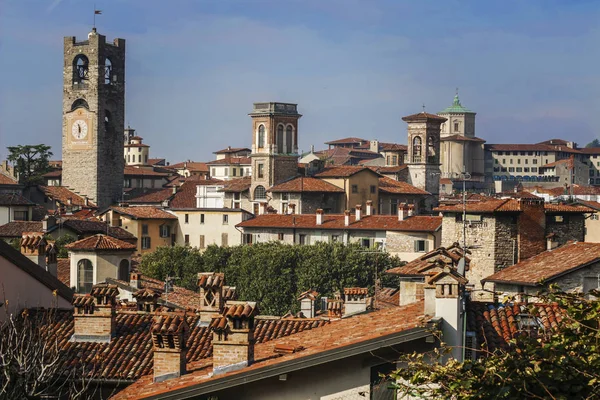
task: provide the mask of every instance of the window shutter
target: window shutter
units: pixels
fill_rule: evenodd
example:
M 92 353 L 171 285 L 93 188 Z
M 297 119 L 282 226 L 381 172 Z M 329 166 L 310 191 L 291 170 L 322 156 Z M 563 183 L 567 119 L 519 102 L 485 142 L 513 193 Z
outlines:
M 430 241 L 426 240 L 424 242 L 424 251 L 427 252 L 429 251 L 429 242 Z
M 414 252 L 418 252 L 418 242 L 416 239 L 414 242 Z
M 205 237 L 204 235 L 200 235 L 200 237 L 199 241 L 200 241 L 199 245 L 200 249 L 204 249 L 205 247 Z
M 222 233 L 221 238 L 221 245 L 224 246 L 228 246 L 228 234 L 226 233 Z

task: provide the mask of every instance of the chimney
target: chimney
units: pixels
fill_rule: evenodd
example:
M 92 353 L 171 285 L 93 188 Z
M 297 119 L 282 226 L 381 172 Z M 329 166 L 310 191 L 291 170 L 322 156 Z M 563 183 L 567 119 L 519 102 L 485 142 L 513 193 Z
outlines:
M 558 247 L 558 243 L 554 240 L 556 236 L 556 234 L 554 233 L 550 233 L 550 234 L 546 236 L 547 250 L 552 250 Z
M 67 200 L 67 205 L 71 206 L 72 204 L 72 199 L 70 196 Z
M 306 318 L 314 318 L 316 314 L 316 302 L 319 297 L 319 293 L 311 289 L 300 294 L 297 301 L 300 301 L 300 310 Z
M 46 247 L 46 269 L 49 273 L 55 277 L 57 277 L 57 257 L 58 251 L 56 246 L 54 242 L 50 242 Z
M 405 218 L 405 203 L 399 203 L 398 206 L 398 219 L 399 221 L 403 221 Z
M 361 215 L 362 205 L 358 204 L 355 208 L 355 221 L 357 222 L 361 220 Z
M 373 204 L 372 200 L 368 200 L 366 203 L 366 215 L 368 216 L 372 215 L 372 204 Z
M 408 207 L 408 217 L 410 217 L 414 215 L 414 208 L 415 208 L 414 204 L 409 204 Z
M 378 140 L 371 140 L 369 144 L 370 145 L 369 148 L 371 152 L 379 153 L 379 144 Z
M 317 209 L 316 212 L 316 225 L 322 225 L 323 219 L 323 209 Z
M 160 298 L 160 294 L 149 288 L 145 288 L 137 291 L 133 295 L 136 301 L 138 311 L 147 312 L 155 312 L 158 307 L 158 299 Z
M 115 332 L 115 308 L 117 300 L 118 290 L 117 286 L 104 283 L 93 285 L 90 294 L 84 295 L 76 295 L 73 300 L 74 312 L 74 333 L 71 341 L 80 342 L 88 342 L 109 343 Z
M 41 232 L 24 232 L 20 244 L 20 249 L 22 254 L 45 270 L 47 269 L 46 258 L 46 251 L 47 243 Z
M 141 274 L 136 272 L 132 272 L 130 275 L 130 280 L 129 282 L 130 286 L 136 289 L 140 289 L 141 287 Z
M 260 203 L 259 204 L 259 215 L 263 215 L 267 213 L 267 204 L 266 202 L 262 202 Z
M 172 188 L 172 193 L 173 195 L 177 193 L 177 187 L 175 184 Z
M 295 214 L 295 212 L 296 204 L 292 203 L 291 202 L 288 206 L 290 210 L 290 214 Z
M 349 210 L 345 210 L 344 215 L 344 224 L 345 226 L 349 226 L 350 224 L 350 212 Z
M 455 269 L 445 265 L 443 272 L 442 270 L 433 276 L 426 278 L 425 293 L 425 314 L 441 319 L 442 340 L 452 349 L 451 356 L 459 362 L 463 360 L 463 309 L 464 286 L 468 281 L 457 273 Z
M 153 323 L 151 328 L 153 349 L 153 358 L 154 382 L 161 382 L 170 379 L 179 377 L 185 374 L 186 370 L 186 355 L 187 351 L 186 344 L 187 338 L 189 334 L 189 326 L 186 320 L 186 314 L 166 313 L 168 314 L 160 314 L 153 317 Z
M 368 288 L 362 288 L 354 287 L 352 288 L 344 288 L 344 295 L 345 299 L 344 304 L 344 316 L 346 316 L 357 313 L 365 312 L 367 308 L 367 302 Z
M 87 196 L 85 195 L 82 196 L 84 203 L 85 206 L 89 206 L 89 200 Z
M 344 303 L 341 297 L 339 292 L 336 292 L 333 299 L 327 299 L 327 309 L 329 318 L 341 318 L 343 311 L 344 307 Z
M 200 321 L 203 326 L 208 326 L 213 318 L 218 317 L 222 312 L 224 303 L 223 298 L 224 273 L 210 272 L 203 272 L 198 274 L 198 283 L 200 299 L 200 304 L 199 308 L 200 314 Z
M 254 360 L 254 318 L 258 313 L 258 309 L 255 302 L 233 301 L 228 301 L 223 312 L 224 315 L 213 322 L 213 375 L 223 374 L 224 373 L 241 369 L 251 364 Z

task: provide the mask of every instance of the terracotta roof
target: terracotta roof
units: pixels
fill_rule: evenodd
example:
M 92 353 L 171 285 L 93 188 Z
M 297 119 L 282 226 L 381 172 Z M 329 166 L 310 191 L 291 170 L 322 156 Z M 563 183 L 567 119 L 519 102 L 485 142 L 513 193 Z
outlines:
M 194 180 L 186 180 L 179 188 L 176 193 L 169 202 L 169 207 L 173 209 L 182 209 L 195 208 L 197 207 L 196 194 L 198 185 L 214 185 L 223 186 L 226 182 L 216 179 L 198 179 Z
M 248 148 L 237 148 L 227 147 L 227 148 L 213 152 L 213 154 L 228 154 L 240 152 L 249 152 L 252 150 Z
M 453 181 L 451 179 L 447 178 L 443 178 L 439 180 L 440 184 L 453 184 Z
M 600 154 L 600 147 L 591 147 L 589 148 L 583 148 L 579 149 L 581 153 L 586 154 L 592 155 L 595 154 Z
M 0 226 L 0 237 L 12 238 L 13 237 L 21 237 L 24 232 L 41 232 L 43 229 L 43 225 L 41 221 L 13 221 Z
M 482 139 L 477 137 L 467 137 L 463 135 L 456 134 L 454 135 L 448 136 L 444 136 L 440 138 L 440 141 L 467 141 L 474 142 L 485 143 L 485 140 Z
M 55 169 L 57 170 L 50 171 L 44 174 L 43 175 L 44 178 L 60 178 L 62 175 L 62 169 Z
M 379 177 L 379 193 L 400 194 L 428 195 L 431 193 L 411 185 L 405 182 L 395 180 L 388 177 Z
M 402 117 L 402 120 L 406 122 L 412 122 L 429 121 L 431 120 L 436 121 L 441 123 L 447 121 L 447 118 L 441 117 L 437 115 L 428 113 L 423 111 L 419 113 L 410 115 L 408 116 Z
M 120 207 L 114 207 L 109 208 L 120 214 L 128 216 L 134 219 L 178 219 L 175 215 L 156 207 L 150 206 L 142 206 Z
M 0 206 L 31 206 L 36 204 L 19 194 L 13 193 L 0 193 Z
M 113 227 L 107 226 L 107 223 L 97 220 L 68 219 L 61 222 L 62 226 L 71 230 L 79 235 L 103 234 L 107 234 L 112 237 L 123 240 L 136 239 L 134 235 L 120 227 Z
M 176 164 L 172 164 L 167 168 L 174 169 L 187 169 L 191 171 L 200 172 L 204 172 L 208 173 L 209 171 L 208 167 L 207 167 L 206 163 L 202 162 L 187 161 L 185 162 L 181 162 Z
M 506 212 L 521 212 L 521 208 L 518 199 L 507 199 L 485 198 L 484 199 L 467 201 L 466 208 L 467 212 L 472 213 L 483 213 Z M 463 212 L 463 204 L 441 204 L 433 211 L 446 212 Z
M 171 174 L 164 172 L 160 172 L 156 171 L 152 168 L 148 168 L 131 166 L 125 166 L 124 171 L 124 176 L 145 176 L 166 177 Z
M 329 178 L 348 177 L 360 172 L 365 171 L 369 171 L 377 174 L 369 168 L 360 166 L 339 166 L 327 168 L 315 175 L 315 177 L 324 178 Z
M 364 139 L 353 137 L 348 137 L 350 138 L 345 138 L 326 142 L 324 143 L 328 145 L 343 144 L 359 144 L 363 142 L 368 142 L 370 141 Z
M 234 376 L 252 372 L 258 372 L 263 368 L 287 362 L 293 360 L 307 359 L 327 351 L 346 348 L 353 345 L 379 339 L 386 336 L 397 334 L 420 327 L 424 318 L 422 301 L 406 306 L 389 308 L 333 321 L 321 327 L 317 330 L 302 331 L 293 335 L 257 344 L 254 349 L 255 362 L 248 367 L 214 376 L 209 374 L 212 363 L 212 359 L 205 359 L 197 363 L 188 364 L 189 373 L 181 377 L 158 383 L 154 383 L 151 374 L 146 376 L 116 395 L 114 399 L 140 399 L 189 388 L 206 383 L 211 383 Z M 299 350 L 295 351 L 275 352 L 276 348 L 280 349 L 285 347 Z
M 300 299 L 308 298 L 311 300 L 315 300 L 319 297 L 319 293 L 311 289 L 301 293 L 297 298 L 297 300 L 302 300 Z
M 142 188 L 136 188 L 125 192 L 124 201 L 131 204 L 145 204 L 154 203 L 159 204 L 168 199 L 172 195 L 173 191 L 171 188 L 158 188 L 154 189 Z
M 96 211 L 95 209 L 90 209 L 84 208 L 72 213 L 65 213 L 61 214 L 61 218 L 66 219 L 76 219 L 87 220 L 93 218 L 94 218 Z
M 312 214 L 284 215 L 276 214 L 264 214 L 242 222 L 237 225 L 238 227 L 251 228 L 321 229 L 328 230 L 374 230 L 397 231 L 413 231 L 432 232 L 436 231 L 441 227 L 442 217 L 436 216 L 415 216 L 407 218 L 400 222 L 396 216 L 386 215 L 379 215 L 363 216 L 360 221 L 355 221 L 355 215 L 350 215 L 350 226 L 344 226 L 345 215 L 323 214 L 322 225 L 316 225 L 316 216 Z
M 593 209 L 597 211 L 600 211 L 600 202 L 594 201 L 590 201 L 578 200 L 575 205 L 577 204 L 581 204 L 588 207 Z
M 595 211 L 594 209 L 586 206 L 580 205 L 573 205 L 550 203 L 545 203 L 544 207 L 546 213 L 594 213 Z
M 351 287 L 349 288 L 344 288 L 343 291 L 345 295 L 360 295 L 364 296 L 368 295 L 368 288 L 355 287 Z
M 325 161 L 329 165 L 343 166 L 344 165 L 355 165 L 364 160 L 371 160 L 377 158 L 383 158 L 379 153 L 364 149 L 356 148 L 335 147 L 331 149 L 319 151 L 315 153 L 320 159 Z
M 375 296 L 375 305 L 377 309 L 381 309 L 395 307 L 399 307 L 400 301 L 399 297 L 400 293 L 399 289 L 397 287 L 393 288 L 387 287 L 376 291 Z
M 160 163 L 164 163 L 165 161 L 165 159 L 163 158 L 149 158 L 147 163 L 150 165 L 155 165 Z
M 101 234 L 91 236 L 66 245 L 65 248 L 71 251 L 101 251 L 136 250 L 136 245 L 108 236 Z
M 288 192 L 293 193 L 312 192 L 325 193 L 329 192 L 338 193 L 344 193 L 344 190 L 330 183 L 317 178 L 307 177 L 301 177 L 303 176 L 293 178 L 287 181 L 274 186 L 267 190 L 270 192 Z
M 570 148 L 566 146 L 558 146 L 543 144 L 490 144 L 485 146 L 486 150 L 493 151 L 539 151 L 560 152 L 577 153 L 581 153 L 581 150 L 577 149 Z
M 441 247 L 425 254 L 399 267 L 390 268 L 384 272 L 387 274 L 409 277 L 421 277 L 435 274 L 445 266 L 456 268 L 460 259 L 462 258 L 463 252 L 458 243 L 455 243 L 447 248 Z M 469 259 L 467 256 L 466 270 L 468 270 Z
M 553 250 L 546 251 L 530 258 L 508 267 L 484 279 L 483 281 L 510 283 L 533 286 L 540 285 L 542 281 L 547 282 L 584 267 L 592 263 L 600 262 L 600 243 L 580 242 L 575 242 L 564 245 Z
M 524 332 L 528 332 L 530 327 L 524 326 L 520 326 L 520 320 L 522 315 L 535 318 L 536 324 L 541 328 L 547 330 L 552 330 L 557 328 L 561 322 L 563 313 L 557 304 L 544 304 L 540 303 L 536 304 L 534 308 L 537 312 L 531 316 L 529 309 L 523 304 L 499 304 L 467 301 L 467 331 L 476 332 L 477 344 L 485 346 L 486 350 L 493 352 L 497 349 L 504 349 L 508 348 L 510 340 L 515 338 Z
M 198 274 L 198 287 L 206 289 L 207 288 L 211 288 L 211 289 L 223 287 L 224 283 L 224 273 L 212 272 L 204 272 Z
M 0 173 L 0 185 L 18 185 L 18 182 L 14 179 L 2 173 Z
M 251 165 L 251 158 L 247 157 L 229 157 L 231 158 L 227 158 L 216 160 L 207 163 L 205 164 L 209 166 L 216 165 Z
M 367 167 L 378 173 L 383 174 L 389 174 L 398 173 L 408 168 L 408 165 L 404 164 L 403 165 L 393 166 L 371 166 Z
M 561 186 L 552 188 L 535 187 L 536 191 L 540 193 L 547 193 L 551 195 L 556 197 L 561 196 L 569 196 L 571 193 L 571 186 Z M 574 184 L 572 187 L 572 191 L 574 196 L 587 195 L 600 195 L 600 187 L 590 186 L 585 186 Z
M 386 151 L 407 151 L 407 146 L 403 144 L 393 143 L 389 143 L 379 142 L 378 146 L 378 150 L 379 152 Z M 365 149 L 369 150 L 370 148 L 370 142 L 368 142 L 361 145 L 354 147 L 357 149 Z
M 233 179 L 225 182 L 224 185 L 223 192 L 243 192 L 249 190 L 251 183 L 251 177 L 248 176 L 243 178 Z
M 97 206 L 88 199 L 88 205 L 86 206 L 85 201 L 83 197 L 73 192 L 67 188 L 63 186 L 37 186 L 46 196 L 55 201 L 57 201 L 63 205 L 67 205 L 69 199 L 71 199 L 72 205 L 86 207 L 95 208 Z
M 132 143 L 128 144 L 125 144 L 124 147 L 127 148 L 147 147 L 151 147 L 149 145 L 141 143 Z
M 519 199 L 540 199 L 542 198 L 528 191 L 524 190 L 521 190 L 516 192 L 512 191 L 503 192 L 502 195 L 503 197 L 507 197 Z
M 70 287 L 70 259 L 68 258 L 57 258 L 57 278 L 64 284 L 68 287 Z

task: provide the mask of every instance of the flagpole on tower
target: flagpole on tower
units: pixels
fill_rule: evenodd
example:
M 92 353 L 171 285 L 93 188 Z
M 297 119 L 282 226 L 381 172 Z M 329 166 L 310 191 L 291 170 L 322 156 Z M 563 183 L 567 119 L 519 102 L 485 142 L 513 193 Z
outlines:
M 96 15 L 101 15 L 102 13 L 102 11 L 97 9 L 96 8 L 94 3 L 94 8 L 93 25 L 94 30 L 96 27 L 95 23 L 96 19 Z

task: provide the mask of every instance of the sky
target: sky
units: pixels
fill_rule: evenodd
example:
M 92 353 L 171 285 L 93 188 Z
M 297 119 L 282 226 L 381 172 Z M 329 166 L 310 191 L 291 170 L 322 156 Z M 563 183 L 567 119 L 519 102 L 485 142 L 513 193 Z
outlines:
M 392 0 L 95 0 L 95 7 L 103 11 L 96 19 L 97 30 L 111 41 L 116 37 L 126 38 L 126 121 L 150 146 L 150 157 L 177 162 L 214 160 L 212 152 L 227 147 L 250 147 L 252 102 L 273 101 L 297 103 L 300 112 L 299 149 L 325 148 L 324 142 L 350 136 L 406 144 L 406 126 L 401 117 L 424 110 L 435 114 L 451 104 L 457 87 L 463 105 L 477 112 L 475 134 L 490 143 L 533 143 L 552 138 L 570 139 L 582 146 L 599 136 L 597 118 L 600 108 L 600 2 L 573 0 L 436 1 Z M 44 143 L 52 146 L 53 159 L 60 159 L 61 146 L 63 36 L 85 39 L 92 26 L 94 0 L 0 0 L 0 160 L 7 156 L 6 146 Z

